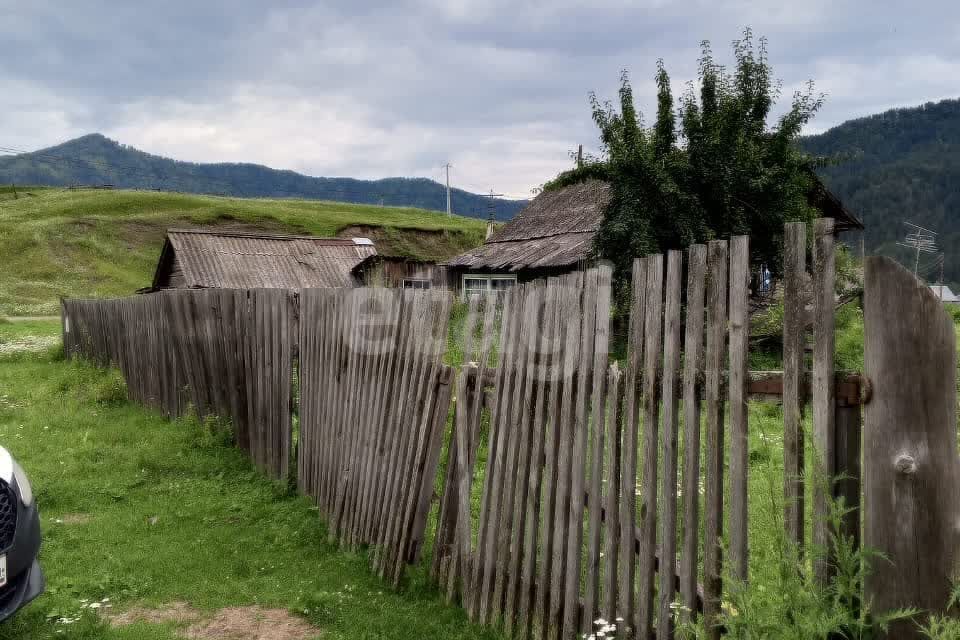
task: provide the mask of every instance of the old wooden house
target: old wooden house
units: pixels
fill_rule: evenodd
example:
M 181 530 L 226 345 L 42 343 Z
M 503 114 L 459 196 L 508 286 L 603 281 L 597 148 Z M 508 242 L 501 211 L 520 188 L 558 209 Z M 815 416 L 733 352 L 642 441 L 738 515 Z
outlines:
M 448 284 L 446 267 L 435 262 L 402 257 L 385 256 L 377 254 L 368 257 L 353 268 L 353 275 L 363 286 L 397 288 L 419 289 L 446 288 Z
M 601 180 L 592 179 L 572 185 L 542 192 L 511 221 L 495 232 L 480 247 L 465 252 L 446 262 L 449 283 L 466 294 L 506 289 L 518 282 L 557 275 L 584 267 L 595 260 L 593 246 L 595 237 L 612 196 L 612 185 Z M 814 176 L 813 187 L 808 195 L 810 204 L 820 210 L 823 216 L 834 218 L 836 233 L 863 229 L 863 223 L 852 213 Z M 763 265 L 756 265 L 755 285 L 771 280 L 763 275 L 766 269 Z
M 176 288 L 338 288 L 359 286 L 360 282 L 353 272 L 354 268 L 366 259 L 376 255 L 376 247 L 367 238 L 330 238 L 189 229 L 170 229 L 167 233 L 153 280 L 152 290 Z
M 591 260 L 593 241 L 612 193 L 609 183 L 597 180 L 589 180 L 562 188 L 542 192 L 511 221 L 492 234 L 481 246 L 458 255 L 446 263 L 451 283 L 466 293 L 503 290 L 518 282 L 560 274 L 579 268 Z

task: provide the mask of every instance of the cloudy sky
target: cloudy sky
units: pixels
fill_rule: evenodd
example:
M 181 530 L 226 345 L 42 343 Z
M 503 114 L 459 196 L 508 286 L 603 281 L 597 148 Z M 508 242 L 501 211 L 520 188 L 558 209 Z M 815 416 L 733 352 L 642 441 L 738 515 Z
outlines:
M 597 135 L 589 116 L 587 92 L 614 97 L 620 68 L 631 71 L 640 110 L 651 112 L 654 64 L 662 56 L 678 90 L 694 75 L 700 40 L 711 40 L 718 60 L 730 61 L 730 42 L 748 25 L 769 39 L 769 55 L 787 96 L 809 78 L 829 97 L 811 130 L 820 131 L 855 116 L 960 95 L 960 4 L 952 0 L 893 2 L 886 0 L 591 0 L 426 0 L 297 2 L 250 0 L 83 1 L 0 0 L 0 146 L 33 150 L 96 131 L 149 152 L 192 161 L 250 161 L 315 175 L 360 177 L 423 176 L 441 179 L 443 163 L 452 162 L 452 183 L 463 188 L 522 196 L 569 165 L 568 152 L 580 143 L 595 148 Z

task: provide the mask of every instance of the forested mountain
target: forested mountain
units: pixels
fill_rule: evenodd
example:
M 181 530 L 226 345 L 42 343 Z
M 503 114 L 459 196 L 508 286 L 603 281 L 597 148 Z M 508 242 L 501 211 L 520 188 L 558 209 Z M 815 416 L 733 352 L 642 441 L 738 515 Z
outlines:
M 819 135 L 806 137 L 802 143 L 804 149 L 816 155 L 833 157 L 838 161 L 819 171 L 826 183 L 848 208 L 862 218 L 867 228 L 865 239 L 867 250 L 896 256 L 912 267 L 913 259 L 907 250 L 895 245 L 908 232 L 903 222 L 908 220 L 937 232 L 937 243 L 944 252 L 946 280 L 960 283 L 960 100 L 946 100 L 913 108 L 898 109 L 846 122 Z M 935 255 L 921 258 L 921 271 L 936 260 Z M 928 269 L 931 279 L 939 276 L 939 269 Z
M 407 206 L 433 210 L 446 210 L 445 186 L 425 178 L 389 178 L 378 180 L 314 177 L 253 164 L 201 164 L 177 161 L 149 154 L 111 140 L 99 134 L 91 134 L 36 152 L 13 156 L 0 156 L 0 184 L 21 184 L 58 186 L 110 184 L 118 188 L 150 189 L 247 197 L 271 197 L 312 199 L 392 206 Z M 453 213 L 485 219 L 489 214 L 489 198 L 453 188 L 451 197 Z M 499 220 L 509 220 L 525 205 L 526 201 L 494 199 L 495 216 Z

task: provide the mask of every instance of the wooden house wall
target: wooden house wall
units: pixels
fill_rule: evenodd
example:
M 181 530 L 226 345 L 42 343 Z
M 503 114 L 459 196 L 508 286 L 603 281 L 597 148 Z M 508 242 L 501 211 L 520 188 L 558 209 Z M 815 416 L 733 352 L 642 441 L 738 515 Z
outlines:
M 391 288 L 402 288 L 404 279 L 428 280 L 433 288 L 448 288 L 447 270 L 446 266 L 412 260 L 392 259 L 383 259 L 374 261 L 361 267 L 362 271 L 360 278 L 364 286 L 381 286 Z

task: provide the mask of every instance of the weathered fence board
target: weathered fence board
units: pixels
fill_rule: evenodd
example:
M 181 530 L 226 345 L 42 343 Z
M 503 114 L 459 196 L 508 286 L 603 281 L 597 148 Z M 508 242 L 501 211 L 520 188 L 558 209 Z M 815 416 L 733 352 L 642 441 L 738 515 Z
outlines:
M 726 241 L 711 241 L 708 246 L 708 261 L 706 350 L 705 367 L 705 410 L 706 414 L 704 496 L 705 505 L 704 526 L 704 616 L 709 638 L 718 638 L 720 634 L 717 624 L 722 590 L 722 567 L 721 542 L 723 520 L 724 418 L 724 400 L 721 390 L 723 359 L 726 348 L 727 308 L 727 274 L 728 254 Z
M 689 250 L 686 320 L 684 344 L 683 398 L 684 432 L 683 513 L 684 522 L 680 574 L 680 589 L 683 619 L 687 621 L 696 610 L 699 560 L 700 502 L 700 467 L 701 391 L 700 384 L 703 368 L 705 295 L 707 248 L 703 245 L 693 245 Z
M 948 601 L 958 565 L 958 517 L 960 509 L 960 462 L 957 455 L 957 379 L 956 336 L 953 322 L 929 288 L 889 258 L 873 257 L 866 259 L 865 290 L 865 372 L 872 384 L 872 396 L 865 408 L 864 470 L 865 546 L 883 554 L 886 560 L 874 563 L 866 581 L 866 595 L 876 613 L 903 607 L 918 607 L 926 611 L 943 611 Z M 887 638 L 923 638 L 914 620 L 892 626 Z
M 821 584 L 828 584 L 832 564 L 829 552 L 831 535 L 831 501 L 833 497 L 833 482 L 836 476 L 836 444 L 835 413 L 836 409 L 834 360 L 835 356 L 835 269 L 834 224 L 832 219 L 817 219 L 813 227 L 813 329 L 814 343 L 811 396 L 813 419 L 814 467 L 817 477 L 813 485 L 814 512 L 812 542 L 820 551 L 814 567 L 816 577 Z
M 730 510 L 729 559 L 730 572 L 735 579 L 742 581 L 748 580 L 748 532 L 749 520 L 748 505 L 749 499 L 748 482 L 749 464 L 747 386 L 748 375 L 749 319 L 748 315 L 749 295 L 749 240 L 745 235 L 731 238 L 729 250 L 730 263 L 729 272 L 729 341 L 728 390 L 730 421 Z
M 803 354 L 804 306 L 802 290 L 806 259 L 806 226 L 802 223 L 789 223 L 785 226 L 784 249 L 784 270 L 783 377 L 785 523 L 789 539 L 801 550 L 804 542 L 804 484 L 803 480 L 804 462 L 804 443 L 802 421 L 802 409 L 804 402 L 802 395 L 801 374 L 803 367 Z

